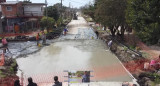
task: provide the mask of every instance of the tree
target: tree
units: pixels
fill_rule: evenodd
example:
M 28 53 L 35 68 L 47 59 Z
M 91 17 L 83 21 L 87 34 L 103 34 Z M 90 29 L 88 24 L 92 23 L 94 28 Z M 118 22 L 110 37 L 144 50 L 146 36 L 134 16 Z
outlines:
M 81 8 L 82 12 L 87 15 L 88 15 L 93 19 L 95 19 L 94 15 L 95 13 L 95 6 L 93 5 L 85 5 L 85 6 Z
M 96 8 L 95 13 L 95 20 L 100 23 L 105 27 L 107 26 L 110 29 L 112 36 L 115 36 L 117 31 L 118 34 L 119 32 L 119 34 L 122 38 L 123 40 L 124 33 L 126 29 L 127 28 L 128 28 L 125 17 L 126 4 L 127 4 L 126 0 L 96 0 L 95 3 Z M 120 25 L 121 27 L 121 28 L 119 31 L 118 29 Z
M 58 9 L 54 6 L 51 6 L 47 7 L 47 16 L 50 17 L 54 18 L 56 21 L 59 19 L 59 14 Z M 46 12 L 46 8 L 44 12 L 45 14 Z
M 48 29 L 53 28 L 53 27 L 55 24 L 55 20 L 53 18 L 49 17 L 43 17 L 40 22 L 40 26 L 43 28 L 47 28 Z
M 32 3 L 30 0 L 28 1 L 23 1 L 23 3 Z
M 149 44 L 153 44 L 157 43 L 159 38 L 160 38 L 160 1 L 158 0 L 128 0 L 128 3 L 126 12 L 126 16 L 127 22 L 131 28 L 132 27 L 135 30 L 136 34 L 141 38 L 143 42 L 145 42 Z

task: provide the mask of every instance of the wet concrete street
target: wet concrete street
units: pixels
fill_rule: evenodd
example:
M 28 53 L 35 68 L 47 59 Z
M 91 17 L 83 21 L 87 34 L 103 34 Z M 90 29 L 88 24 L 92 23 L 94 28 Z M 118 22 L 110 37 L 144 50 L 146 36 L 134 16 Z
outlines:
M 24 78 L 31 77 L 29 76 L 33 77 L 34 81 L 38 83 L 53 83 L 53 76 L 58 75 L 60 80 L 60 81 L 64 82 L 67 78 L 63 76 L 68 76 L 67 72 L 63 72 L 69 70 L 90 71 L 92 71 L 91 74 L 94 77 L 91 77 L 91 81 L 95 81 L 104 82 L 102 81 L 109 82 L 120 82 L 127 81 L 131 82 L 132 78 L 121 64 L 119 60 L 116 57 L 116 56 L 109 51 L 106 45 L 102 40 L 96 39 L 96 35 L 92 29 L 87 24 L 83 17 L 78 17 L 78 20 L 72 20 L 69 24 L 68 26 L 69 30 L 68 34 L 66 36 L 62 36 L 55 42 L 45 47 L 35 54 L 29 55 L 25 58 L 18 58 L 17 60 L 19 67 L 24 73 Z M 21 74 L 20 70 L 18 73 L 19 77 Z

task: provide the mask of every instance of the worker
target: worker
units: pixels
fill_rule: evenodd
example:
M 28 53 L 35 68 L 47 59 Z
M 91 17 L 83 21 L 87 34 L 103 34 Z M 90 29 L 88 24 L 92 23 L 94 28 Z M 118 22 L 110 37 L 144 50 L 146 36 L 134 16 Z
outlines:
M 39 45 L 39 38 L 40 36 L 38 32 L 36 36 L 37 46 Z

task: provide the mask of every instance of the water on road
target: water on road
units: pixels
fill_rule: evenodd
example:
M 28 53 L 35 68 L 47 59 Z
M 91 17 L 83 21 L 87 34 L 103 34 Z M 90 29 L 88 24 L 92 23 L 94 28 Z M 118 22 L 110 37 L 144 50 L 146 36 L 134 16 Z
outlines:
M 25 58 L 18 58 L 17 60 L 19 67 L 24 73 L 24 78 L 31 77 L 33 77 L 34 81 L 38 83 L 52 83 L 53 81 L 53 76 L 57 75 L 62 82 L 66 80 L 67 80 L 67 78 L 63 76 L 67 76 L 68 73 L 63 71 L 71 70 L 86 71 L 92 71 L 91 74 L 92 75 L 91 80 L 94 81 L 119 82 L 128 81 L 132 81 L 131 77 L 126 71 L 114 54 L 111 53 L 104 42 L 98 39 L 96 39 L 96 35 L 93 30 L 89 27 L 84 19 L 85 18 L 79 17 L 78 20 L 72 20 L 70 24 L 69 22 L 68 28 L 69 26 L 69 31 L 67 35 L 65 36 L 61 36 L 58 40 L 57 42 L 53 43 L 48 46 L 44 47 L 43 49 L 36 53 L 31 55 L 27 55 L 29 56 Z M 20 70 L 18 73 L 19 77 L 20 75 Z

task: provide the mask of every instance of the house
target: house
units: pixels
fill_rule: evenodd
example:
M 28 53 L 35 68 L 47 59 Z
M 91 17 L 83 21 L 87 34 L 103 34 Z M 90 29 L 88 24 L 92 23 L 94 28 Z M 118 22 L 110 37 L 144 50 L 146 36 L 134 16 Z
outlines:
M 23 16 L 28 27 L 27 28 L 32 30 L 36 28 L 40 28 L 40 20 L 44 15 L 43 16 L 44 10 L 44 6 L 47 4 L 41 3 L 23 3 L 23 8 L 24 8 L 23 12 L 24 10 L 24 15 Z
M 37 21 L 43 17 L 44 7 L 45 4 L 43 3 L 26 3 L 19 1 L 6 1 L 8 2 L 4 2 L 0 4 L 2 9 L 2 15 L 6 20 L 6 22 L 3 22 L 3 24 L 5 27 L 3 28 L 5 32 L 22 32 L 35 29 L 35 28 L 39 28 L 39 21 Z
M 5 0 L 0 0 L 0 3 L 5 2 L 7 1 Z
M 23 12 L 22 2 L 14 1 L 7 1 L 9 2 L 4 2 L 0 4 L 1 5 L 2 13 L 2 17 L 3 15 L 6 20 L 6 22 L 3 22 L 3 25 L 6 26 L 2 29 L 5 29 L 2 31 L 9 32 L 14 32 L 14 26 L 17 22 L 18 23 L 22 22 Z
M 24 16 L 27 17 L 34 17 L 38 18 L 39 17 L 43 17 L 44 9 L 44 5 L 46 4 L 42 3 L 25 3 L 23 4 L 24 10 Z
M 2 15 L 8 18 L 13 18 L 18 17 L 23 15 L 23 11 L 22 2 L 14 1 L 9 1 L 7 2 L 1 3 L 2 13 Z

